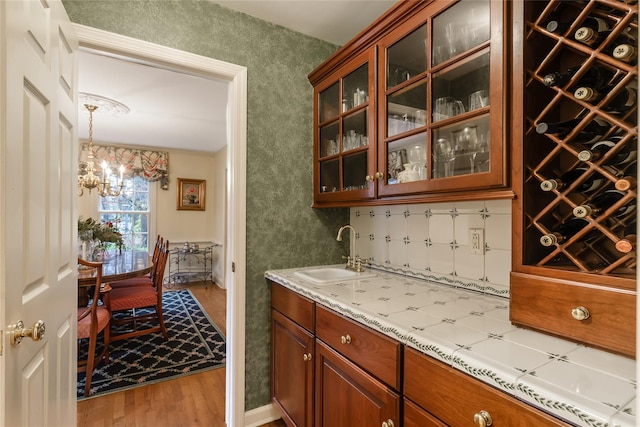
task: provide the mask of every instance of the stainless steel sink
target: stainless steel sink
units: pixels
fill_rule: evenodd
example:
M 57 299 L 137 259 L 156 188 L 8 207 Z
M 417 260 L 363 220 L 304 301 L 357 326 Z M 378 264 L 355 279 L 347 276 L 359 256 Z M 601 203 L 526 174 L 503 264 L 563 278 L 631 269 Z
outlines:
M 369 271 L 361 272 L 357 272 L 338 267 L 320 267 L 309 269 L 299 270 L 294 273 L 294 275 L 306 280 L 321 284 L 327 283 L 331 283 L 349 280 L 359 280 L 361 279 L 374 277 L 377 275 Z

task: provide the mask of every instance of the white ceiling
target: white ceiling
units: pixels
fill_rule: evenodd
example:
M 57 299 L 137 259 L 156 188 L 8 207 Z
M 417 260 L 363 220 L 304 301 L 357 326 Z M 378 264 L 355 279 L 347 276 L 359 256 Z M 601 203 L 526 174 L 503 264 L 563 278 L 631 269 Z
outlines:
M 238 0 L 211 0 L 214 2 L 235 10 L 316 38 L 342 46 L 370 24 L 398 1 L 396 0 Z
M 105 143 L 122 145 L 215 152 L 226 145 L 226 121 L 227 83 L 172 71 L 104 55 L 99 52 L 80 51 L 79 91 L 113 99 L 126 105 L 131 110 L 128 114 L 116 117 L 95 110 L 93 120 L 93 143 Z M 371 23 L 397 1 L 385 0 L 225 0 L 215 2 L 230 8 L 316 38 L 343 45 Z M 79 139 L 88 140 L 88 111 L 80 104 L 79 119 Z

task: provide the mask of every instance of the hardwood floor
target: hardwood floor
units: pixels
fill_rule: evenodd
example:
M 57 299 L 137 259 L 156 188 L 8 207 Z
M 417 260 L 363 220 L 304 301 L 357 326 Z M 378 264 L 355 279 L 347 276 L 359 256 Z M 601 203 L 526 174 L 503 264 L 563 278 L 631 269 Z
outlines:
M 226 368 L 220 368 L 201 373 L 93 398 L 78 402 L 77 410 L 77 425 L 81 427 L 114 426 L 133 426 L 137 427 L 154 426 L 193 427 L 203 426 L 212 427 L 225 427 L 225 378 Z M 189 288 L 213 321 L 226 337 L 226 291 L 215 285 L 206 287 L 201 281 L 179 286 Z M 281 419 L 261 427 L 279 427 L 285 425 Z

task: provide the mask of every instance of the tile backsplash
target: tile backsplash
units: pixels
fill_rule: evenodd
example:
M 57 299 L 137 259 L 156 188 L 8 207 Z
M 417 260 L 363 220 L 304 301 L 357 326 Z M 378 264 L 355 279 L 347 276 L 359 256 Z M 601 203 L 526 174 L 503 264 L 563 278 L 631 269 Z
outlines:
M 509 298 L 509 273 L 511 269 L 511 200 L 489 200 L 483 201 L 356 207 L 350 209 L 350 223 L 356 230 L 357 255 L 364 259 L 369 259 L 372 267 L 423 278 L 450 285 Z M 484 254 L 473 254 L 470 248 L 469 228 L 484 229 Z

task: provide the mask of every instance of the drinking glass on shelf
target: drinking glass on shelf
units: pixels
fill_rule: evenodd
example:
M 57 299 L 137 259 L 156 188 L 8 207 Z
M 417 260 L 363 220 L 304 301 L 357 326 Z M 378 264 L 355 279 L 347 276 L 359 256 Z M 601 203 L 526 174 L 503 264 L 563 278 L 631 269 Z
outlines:
M 478 138 L 476 143 L 474 149 L 472 156 L 473 168 L 473 173 L 482 172 L 487 172 L 489 169 L 488 165 L 490 160 L 490 152 L 488 138 L 488 134 L 481 133 Z
M 459 100 L 452 97 L 442 97 L 436 99 L 433 117 L 434 122 L 442 120 L 461 114 L 465 112 L 464 104 Z
M 443 62 L 449 58 L 448 46 L 442 45 L 434 45 L 433 48 L 433 56 L 432 63 L 433 65 L 437 65 Z
M 433 154 L 435 162 L 434 167 L 434 177 L 437 170 L 438 172 L 436 177 L 447 177 L 452 176 L 452 164 L 455 159 L 454 151 L 451 142 L 446 138 L 443 137 L 436 140 L 433 149 Z
M 454 152 L 456 156 L 461 158 L 461 162 L 463 157 L 468 157 L 470 164 L 469 163 L 470 173 L 474 173 L 474 163 L 473 154 L 476 148 L 478 139 L 477 136 L 477 126 L 467 126 L 463 128 L 453 132 L 454 140 Z M 464 165 L 461 166 L 466 169 Z
M 448 43 L 448 49 L 449 57 L 453 57 L 469 49 L 472 35 L 467 25 L 451 22 L 445 25 L 445 36 Z
M 469 109 L 470 111 L 484 107 L 488 106 L 489 104 L 488 90 L 480 90 L 472 93 L 469 97 Z
M 425 146 L 420 144 L 416 144 L 407 149 L 407 159 L 409 163 L 411 163 L 414 168 L 414 170 L 418 171 L 420 180 L 426 179 L 426 151 Z
M 445 29 L 445 35 L 448 45 L 448 52 L 450 58 L 460 53 L 460 49 L 458 45 L 458 39 L 459 37 L 457 33 L 457 25 L 451 21 L 450 23 L 446 24 Z

